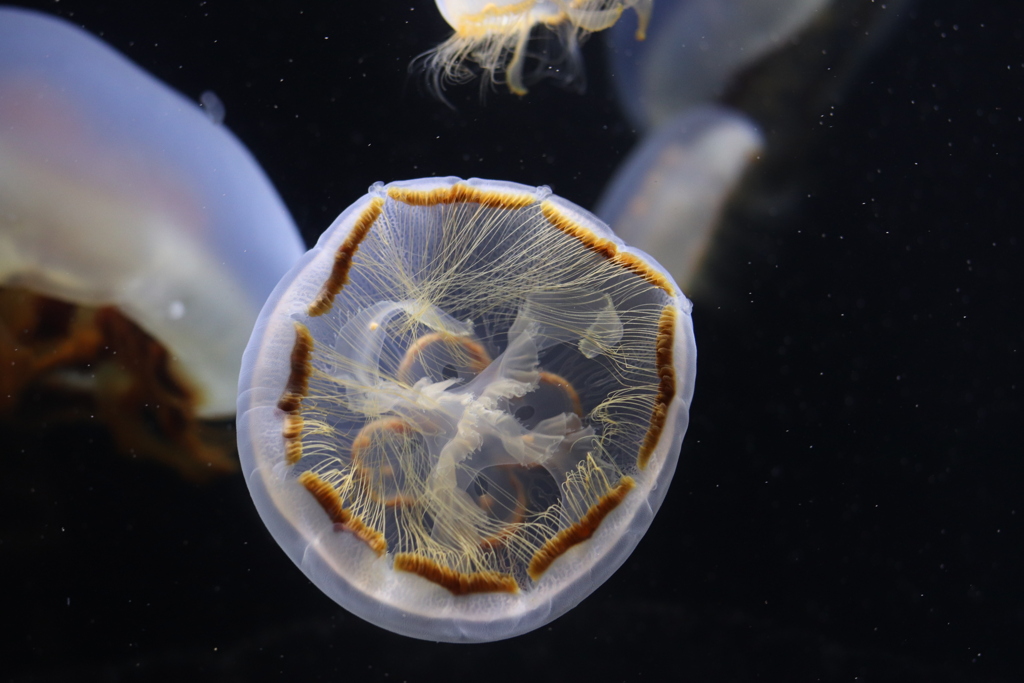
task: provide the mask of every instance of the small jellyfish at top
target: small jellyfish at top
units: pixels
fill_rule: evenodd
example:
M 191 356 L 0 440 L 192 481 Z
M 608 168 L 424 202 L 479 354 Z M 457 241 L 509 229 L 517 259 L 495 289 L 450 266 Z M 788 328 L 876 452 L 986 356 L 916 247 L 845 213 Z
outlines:
M 536 629 L 570 610 L 609 577 L 636 547 L 666 495 L 687 425 L 697 363 L 690 304 L 669 274 L 649 256 L 626 245 L 596 217 L 546 188 L 478 179 L 433 178 L 372 185 L 369 193 L 348 207 L 276 288 L 261 313 L 243 358 L 238 400 L 238 448 L 253 501 L 275 539 L 312 582 L 350 612 L 393 632 L 432 641 L 473 642 L 500 640 Z
M 831 0 L 660 0 L 654 8 L 647 40 L 638 43 L 624 27 L 616 26 L 606 33 L 610 73 L 622 106 L 634 124 L 641 130 L 657 126 L 689 107 L 715 100 L 722 95 L 733 77 L 743 69 L 784 44 L 813 18 Z
M 257 162 L 228 129 L 97 39 L 62 19 L 26 10 L 5 8 L 0 9 L 0 365 L 0 414 L 10 428 L 43 412 L 47 423 L 78 417 L 103 422 L 119 450 L 164 461 L 194 480 L 237 468 L 231 431 L 210 428 L 206 421 L 233 417 L 241 356 L 261 305 L 283 274 L 305 250 L 289 213 Z
M 624 241 L 646 252 L 658 254 L 659 261 L 688 292 L 694 287 L 724 206 L 750 165 L 764 149 L 764 138 L 757 126 L 741 113 L 716 105 L 701 105 L 683 111 L 650 132 L 617 168 L 595 211 Z
M 632 35 L 643 41 L 654 0 L 436 0 L 438 11 L 455 32 L 447 40 L 415 61 L 413 67 L 426 70 L 431 90 L 440 97 L 447 84 L 468 82 L 479 74 L 483 80 L 482 85 L 505 83 L 511 92 L 521 96 L 527 94 L 527 84 L 548 77 L 558 76 L 568 83 L 576 80 L 582 72 L 579 50 L 580 41 L 591 33 L 604 30 L 616 24 L 626 9 L 633 8 L 638 18 Z M 536 35 L 535 29 L 547 35 Z M 535 63 L 527 70 L 527 62 Z

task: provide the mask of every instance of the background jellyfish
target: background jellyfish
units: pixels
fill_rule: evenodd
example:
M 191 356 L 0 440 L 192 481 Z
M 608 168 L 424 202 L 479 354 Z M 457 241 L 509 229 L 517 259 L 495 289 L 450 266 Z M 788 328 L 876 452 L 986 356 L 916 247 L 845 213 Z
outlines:
M 631 8 L 636 11 L 638 24 L 633 29 L 636 40 L 644 39 L 653 0 L 436 0 L 438 10 L 454 31 L 453 35 L 440 45 L 419 58 L 416 66 L 425 68 L 431 88 L 439 95 L 448 83 L 463 83 L 475 77 L 478 69 L 483 81 L 482 86 L 504 82 L 512 93 L 525 96 L 528 82 L 556 74 L 568 83 L 580 77 L 582 69 L 579 56 L 579 43 L 589 33 L 605 30 L 616 24 L 625 10 Z M 531 48 L 531 36 L 535 28 L 551 34 L 543 36 L 543 48 Z M 538 62 L 531 71 L 525 70 L 529 59 Z
M 234 392 L 242 351 L 258 309 L 278 277 L 301 253 L 302 243 L 286 209 L 255 160 L 227 129 L 212 122 L 196 105 L 177 95 L 96 39 L 60 19 L 10 8 L 0 10 L 0 360 L 6 369 L 0 382 L 0 411 L 19 420 L 41 412 L 51 419 L 94 416 L 107 425 L 119 449 L 168 461 L 192 477 L 235 467 L 222 446 L 204 443 L 200 419 L 230 418 L 234 411 Z
M 742 112 L 707 105 L 722 98 L 738 73 L 782 46 L 826 6 L 829 0 L 791 0 L 770 3 L 742 0 L 699 0 L 680 2 L 659 2 L 654 11 L 654 19 L 648 40 L 637 44 L 619 26 L 606 33 L 610 74 L 617 89 L 620 105 L 644 137 L 613 177 L 596 210 L 625 240 L 648 252 L 660 254 L 662 262 L 685 287 L 690 288 L 709 249 L 715 229 L 721 222 L 723 207 L 752 162 L 764 150 L 765 140 L 757 125 Z
M 758 0 L 682 0 L 656 3 L 647 41 L 634 41 L 624 27 L 614 27 L 607 34 L 610 67 L 620 102 L 631 119 L 641 129 L 659 125 L 682 110 L 720 97 L 733 76 L 771 51 L 781 46 L 828 4 L 829 0 L 785 0 L 770 2 Z
M 647 530 L 668 489 L 688 420 L 696 363 L 689 303 L 658 263 L 626 246 L 592 215 L 543 189 L 502 182 L 448 178 L 376 184 L 326 231 L 316 247 L 282 280 L 261 314 L 245 355 L 239 387 L 239 450 L 254 503 L 276 540 L 312 581 L 346 609 L 382 627 L 417 638 L 458 642 L 500 640 L 538 628 L 576 605 L 617 569 Z
M 687 289 L 699 270 L 725 202 L 752 160 L 761 152 L 764 142 L 760 131 L 744 116 L 724 108 L 707 106 L 692 109 L 680 114 L 648 135 L 616 170 L 595 211 L 623 240 L 659 257 L 659 262 Z

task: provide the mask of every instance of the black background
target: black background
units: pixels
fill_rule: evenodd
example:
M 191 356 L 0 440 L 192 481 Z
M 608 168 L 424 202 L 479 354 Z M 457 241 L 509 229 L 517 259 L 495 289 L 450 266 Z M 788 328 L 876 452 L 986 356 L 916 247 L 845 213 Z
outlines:
M 796 62 L 812 93 L 789 108 L 765 101 L 757 86 L 731 96 L 762 117 L 769 143 L 762 169 L 730 211 L 694 300 L 700 366 L 691 424 L 673 486 L 648 535 L 620 571 L 577 608 L 538 632 L 488 645 L 437 645 L 396 636 L 347 614 L 312 586 L 281 552 L 258 519 L 240 475 L 201 486 L 184 482 L 172 470 L 115 457 L 101 433 L 78 431 L 3 439 L 0 537 L 1 675 L 6 680 L 258 680 L 331 681 L 534 680 L 1015 681 L 1024 679 L 1024 490 L 1021 184 L 1024 9 L 1020 4 L 924 0 L 908 8 L 874 52 L 802 53 Z M 85 27 L 190 99 L 212 89 L 227 105 L 226 122 L 262 163 L 310 242 L 374 181 L 438 175 L 482 176 L 543 185 L 584 206 L 593 206 L 610 174 L 637 138 L 615 103 L 598 38 L 585 46 L 589 89 L 582 95 L 541 83 L 523 100 L 495 90 L 481 104 L 475 86 L 452 90 L 453 110 L 431 99 L 407 72 L 409 60 L 448 34 L 432 2 L 150 2 L 65 0 L 30 4 Z M 872 44 L 852 21 L 843 34 L 853 44 Z

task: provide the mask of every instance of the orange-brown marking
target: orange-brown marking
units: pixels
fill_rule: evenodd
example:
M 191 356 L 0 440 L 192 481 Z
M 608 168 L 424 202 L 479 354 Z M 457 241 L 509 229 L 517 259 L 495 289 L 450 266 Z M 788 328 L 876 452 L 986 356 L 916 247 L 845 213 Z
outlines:
M 301 433 L 304 422 L 302 415 L 297 412 L 286 414 L 282 432 L 285 440 L 285 460 L 288 465 L 293 465 L 302 459 L 303 450 L 301 438 Z
M 638 464 L 641 470 L 645 468 L 658 443 L 668 415 L 668 408 L 676 392 L 676 379 L 674 365 L 674 336 L 677 312 L 673 306 L 665 306 L 662 311 L 656 343 L 656 366 L 660 380 L 654 406 L 650 420 L 650 425 L 638 453 Z
M 360 518 L 344 507 L 340 496 L 333 486 L 311 471 L 307 471 L 299 475 L 298 482 L 305 487 L 325 511 L 332 522 L 343 529 L 351 532 L 358 538 L 363 541 L 380 557 L 387 549 L 387 544 L 383 535 L 365 524 Z
M 375 197 L 357 219 L 348 235 L 337 251 L 331 273 L 308 308 L 308 316 L 313 317 L 323 315 L 331 309 L 334 299 L 341 290 L 349 281 L 348 275 L 355 255 L 359 248 L 360 243 L 364 240 L 373 224 L 380 217 L 385 200 Z
M 626 252 L 620 252 L 615 242 L 599 237 L 589 230 L 566 216 L 551 201 L 546 201 L 541 204 L 542 215 L 557 229 L 579 241 L 583 246 L 625 269 L 639 276 L 674 297 L 677 295 L 676 289 L 671 281 L 638 257 Z
M 536 5 L 536 0 L 524 0 L 510 5 L 500 7 L 488 2 L 480 12 L 460 16 L 454 30 L 457 37 L 461 39 L 485 36 L 527 18 L 530 12 Z M 573 16 L 564 10 L 544 17 L 540 20 L 546 26 L 553 27 L 572 21 Z M 646 26 L 649 18 L 641 14 L 638 28 L 635 35 L 637 41 L 641 41 L 646 39 Z M 604 20 L 607 26 L 613 25 L 625 9 L 622 7 L 614 7 L 605 11 L 616 13 L 613 18 Z M 578 10 L 586 0 L 573 0 L 569 4 L 571 9 Z M 525 91 L 512 90 L 517 94 L 525 94 Z
M 536 199 L 532 195 L 480 190 L 460 183 L 447 187 L 443 187 L 432 190 L 416 190 L 393 187 L 388 190 L 388 195 L 391 199 L 413 206 L 433 206 L 441 204 L 472 203 L 479 204 L 488 208 L 514 210 L 526 208 L 536 203 Z
M 498 23 L 494 20 L 504 20 L 508 21 L 508 17 L 518 15 L 527 15 L 536 5 L 535 0 L 524 0 L 520 2 L 501 7 L 496 6 L 491 3 L 486 4 L 483 10 L 476 13 L 463 15 L 459 19 L 459 26 L 455 28 L 458 35 L 464 35 L 468 33 L 478 33 L 472 30 L 481 24 L 493 30 L 493 24 Z M 545 19 L 546 23 L 562 22 L 567 16 L 562 11 L 556 19 Z
M 370 435 L 375 432 L 386 431 L 392 431 L 400 434 L 404 434 L 411 430 L 412 426 L 408 422 L 396 417 L 388 417 L 372 421 L 366 424 L 357 435 L 352 444 L 352 453 L 353 461 L 357 461 L 360 457 L 360 451 L 370 446 L 372 442 Z
M 537 581 L 556 559 L 574 546 L 591 538 L 605 517 L 615 509 L 635 486 L 635 481 L 630 477 L 623 477 L 615 488 L 611 490 L 596 503 L 590 507 L 585 515 L 578 522 L 559 532 L 545 543 L 534 555 L 529 564 L 528 573 L 531 579 Z
M 540 371 L 539 376 L 539 382 L 542 383 L 556 386 L 562 389 L 569 398 L 574 410 L 578 417 L 583 418 L 582 404 L 578 394 L 570 382 L 558 374 L 546 371 Z
M 504 527 L 495 534 L 481 540 L 480 547 L 486 550 L 491 550 L 501 547 L 515 533 L 517 525 L 524 521 L 527 510 L 527 503 L 526 490 L 515 472 L 522 467 L 518 465 L 500 465 L 495 467 L 506 474 L 513 485 L 516 495 L 516 508 L 513 513 L 512 519 L 504 523 Z M 497 499 L 488 493 L 478 497 L 477 504 L 486 512 L 491 513 L 493 508 L 497 503 Z
M 278 408 L 287 413 L 297 412 L 303 399 L 308 393 L 308 381 L 312 371 L 312 366 L 310 360 L 314 346 L 313 339 L 307 327 L 301 323 L 295 322 L 296 339 L 290 357 L 290 374 L 283 393 L 278 403 Z
M 518 586 L 512 575 L 491 571 L 466 573 L 443 566 L 431 559 L 408 553 L 395 554 L 393 569 L 413 573 L 445 588 L 455 595 L 466 595 L 476 593 L 489 593 L 493 592 L 518 593 Z
M 410 369 L 418 356 L 423 353 L 425 349 L 436 343 L 457 344 L 463 347 L 468 354 L 470 362 L 469 369 L 476 374 L 485 370 L 491 361 L 489 354 L 479 342 L 463 337 L 441 332 L 435 332 L 419 337 L 406 351 L 396 374 L 399 381 L 406 382 L 413 378 L 409 377 Z
M 382 432 L 392 432 L 401 435 L 416 431 L 412 425 L 396 416 L 375 420 L 364 425 L 352 442 L 351 455 L 353 467 L 358 475 L 363 486 L 370 498 L 389 507 L 409 506 L 414 505 L 416 501 L 414 497 L 401 494 L 382 499 L 377 489 L 372 482 L 372 472 L 375 468 L 371 465 L 364 464 L 363 451 L 373 446 L 373 435 Z
M 0 422 L 6 430 L 34 432 L 38 428 L 88 420 L 102 425 L 110 434 L 115 450 L 135 459 L 153 459 L 175 468 L 183 477 L 200 482 L 238 469 L 233 434 L 226 426 L 200 419 L 197 412 L 203 400 L 201 392 L 158 339 L 151 336 L 116 307 L 75 305 L 15 287 L 0 286 L 0 409 Z M 89 384 L 73 380 L 77 377 L 91 377 Z

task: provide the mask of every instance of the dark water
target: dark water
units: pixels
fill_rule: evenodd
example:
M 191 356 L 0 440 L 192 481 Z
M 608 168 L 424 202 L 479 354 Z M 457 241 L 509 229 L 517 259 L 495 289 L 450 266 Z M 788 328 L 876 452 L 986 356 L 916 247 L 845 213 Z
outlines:
M 770 146 L 764 167 L 733 205 L 694 300 L 700 370 L 691 422 L 673 487 L 650 532 L 624 567 L 579 607 L 540 631 L 489 646 L 436 645 L 392 635 L 349 615 L 315 589 L 277 547 L 259 521 L 240 476 L 196 487 L 163 468 L 112 457 L 101 433 L 60 433 L 5 443 L 0 556 L 2 571 L 0 674 L 4 680 L 347 680 L 358 681 L 509 680 L 1015 681 L 1024 679 L 1024 525 L 1022 172 L 1024 5 L 948 1 L 914 4 L 873 52 L 851 19 L 832 53 L 801 54 L 770 68 L 802 76 L 793 95 L 770 102 L 771 69 L 729 96 L 763 118 Z M 585 96 L 541 85 L 521 100 L 498 90 L 481 107 L 475 87 L 452 91 L 453 111 L 429 98 L 405 71 L 409 60 L 447 34 L 431 2 L 348 2 L 152 3 L 63 0 L 32 4 L 81 24 L 189 98 L 213 89 L 227 106 L 226 123 L 258 157 L 310 242 L 373 181 L 437 175 L 483 176 L 543 185 L 584 206 L 593 206 L 607 178 L 636 139 L 613 100 L 597 39 L 585 49 L 590 81 Z

